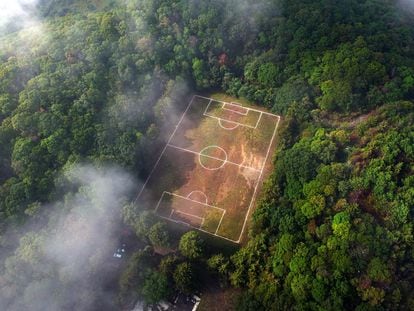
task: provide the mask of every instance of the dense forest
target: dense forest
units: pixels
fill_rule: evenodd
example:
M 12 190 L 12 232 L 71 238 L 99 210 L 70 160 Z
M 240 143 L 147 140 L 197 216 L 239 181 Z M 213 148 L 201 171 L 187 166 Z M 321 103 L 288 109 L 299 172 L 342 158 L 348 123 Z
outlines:
M 0 310 L 113 310 L 128 305 L 138 296 L 150 304 L 171 296 L 174 289 L 187 293 L 202 289 L 203 278 L 217 278 L 223 289 L 239 288 L 242 293 L 233 308 L 239 310 L 414 310 L 414 209 L 414 5 L 410 1 L 386 0 L 343 1 L 323 0 L 213 0 L 144 0 L 110 1 L 42 0 L 20 8 L 26 13 L 0 22 L 0 283 Z M 192 93 L 219 91 L 254 102 L 283 117 L 274 158 L 274 171 L 268 180 L 254 215 L 246 244 L 231 254 L 205 240 L 196 232 L 181 233 L 134 204 L 137 188 L 146 177 L 165 141 L 165 130 L 171 127 Z M 105 259 L 116 243 L 122 227 L 131 228 L 133 237 L 145 246 L 136 250 L 108 281 L 113 267 Z M 179 250 L 172 255 L 154 256 L 154 248 Z

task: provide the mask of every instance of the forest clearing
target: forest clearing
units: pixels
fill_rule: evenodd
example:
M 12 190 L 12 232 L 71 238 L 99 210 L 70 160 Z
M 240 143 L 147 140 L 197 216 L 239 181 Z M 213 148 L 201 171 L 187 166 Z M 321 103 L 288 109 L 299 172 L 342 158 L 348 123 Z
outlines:
M 154 167 L 139 196 L 139 202 L 149 209 L 154 209 L 159 216 L 170 221 L 183 224 L 216 236 L 239 243 L 260 186 L 260 181 L 267 170 L 266 164 L 269 157 L 269 151 L 274 142 L 280 117 L 257 109 L 245 107 L 236 103 L 230 103 L 199 96 L 194 96 L 172 134 Z

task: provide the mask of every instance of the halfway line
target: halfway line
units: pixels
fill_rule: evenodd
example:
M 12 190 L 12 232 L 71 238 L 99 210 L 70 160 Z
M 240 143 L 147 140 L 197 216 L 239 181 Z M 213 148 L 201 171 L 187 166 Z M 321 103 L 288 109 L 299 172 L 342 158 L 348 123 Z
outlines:
M 255 170 L 253 171 L 261 172 L 261 170 L 251 167 L 240 164 L 235 163 L 230 161 L 221 159 L 216 157 L 203 154 L 183 148 L 174 145 L 168 144 L 166 144 L 170 147 L 186 152 L 193 153 L 193 154 L 209 158 L 217 160 L 237 166 L 242 167 L 248 169 Z

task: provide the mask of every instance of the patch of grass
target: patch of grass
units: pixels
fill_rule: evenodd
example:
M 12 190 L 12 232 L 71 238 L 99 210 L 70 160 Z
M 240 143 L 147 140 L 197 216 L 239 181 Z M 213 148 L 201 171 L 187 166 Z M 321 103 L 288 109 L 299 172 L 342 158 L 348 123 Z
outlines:
M 202 298 L 198 308 L 199 311 L 230 311 L 235 310 L 236 302 L 241 294 L 241 292 L 239 289 L 231 288 L 226 288 L 224 289 L 218 286 L 212 287 L 212 286 L 203 292 Z
M 220 211 L 201 211 L 192 204 L 186 204 L 182 200 L 195 191 L 203 192 L 207 196 L 208 204 L 225 210 L 226 213 L 217 232 L 219 236 L 237 241 L 242 230 L 260 174 L 273 134 L 277 120 L 274 116 L 250 110 L 246 116 L 222 109 L 222 104 L 205 98 L 195 97 L 183 121 L 178 127 L 155 171 L 148 184 L 153 200 L 158 201 L 163 191 L 174 193 L 178 196 L 162 211 L 162 215 L 168 218 L 172 209 L 185 215 L 191 215 L 204 218 L 202 229 L 215 234 L 222 215 Z M 208 113 L 217 117 L 223 114 L 238 121 L 242 122 L 238 127 L 231 130 L 223 129 L 216 118 L 202 115 L 208 106 Z M 219 159 L 227 159 L 227 163 L 210 157 L 215 157 Z M 224 97 L 228 101 L 236 101 L 231 97 Z M 251 126 L 258 128 L 244 126 L 247 124 Z
M 220 92 L 216 92 L 208 95 L 210 97 L 217 100 L 228 102 L 233 102 L 241 104 L 244 106 L 252 108 L 259 108 L 263 109 L 263 107 L 261 107 L 244 98 L 240 98 L 234 97 L 224 93 Z

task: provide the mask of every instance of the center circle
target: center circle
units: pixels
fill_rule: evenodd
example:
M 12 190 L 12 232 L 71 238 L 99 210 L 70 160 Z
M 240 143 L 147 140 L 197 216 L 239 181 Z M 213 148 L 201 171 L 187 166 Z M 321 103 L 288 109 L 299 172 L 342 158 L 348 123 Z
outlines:
M 233 130 L 237 128 L 238 126 L 239 128 L 239 124 L 228 121 L 221 119 L 217 122 L 219 122 L 219 126 L 224 129 L 227 130 Z
M 208 170 L 215 170 L 219 169 L 223 167 L 227 161 L 227 154 L 224 149 L 218 146 L 214 145 L 210 146 L 208 146 L 201 150 L 199 154 L 199 162 L 202 167 Z

